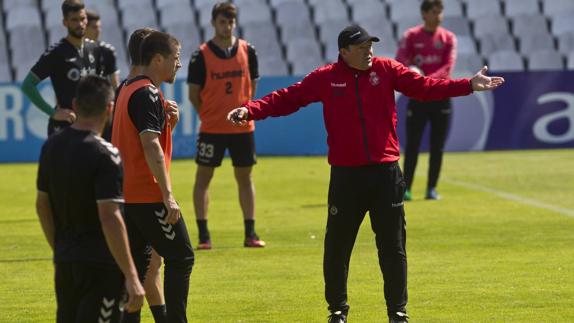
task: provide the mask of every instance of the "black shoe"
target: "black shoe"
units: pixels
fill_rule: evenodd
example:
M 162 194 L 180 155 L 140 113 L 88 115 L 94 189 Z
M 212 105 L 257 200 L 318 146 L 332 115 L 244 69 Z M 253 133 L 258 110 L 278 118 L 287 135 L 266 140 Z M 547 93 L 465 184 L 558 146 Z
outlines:
M 328 318 L 328 323 L 345 323 L 347 322 L 346 315 L 342 313 L 344 312 L 338 311 L 334 311 L 336 312 L 331 312 L 331 313 Z
M 389 323 L 408 323 L 408 320 L 409 318 L 407 314 L 403 312 L 397 312 L 393 315 L 390 315 L 389 318 Z

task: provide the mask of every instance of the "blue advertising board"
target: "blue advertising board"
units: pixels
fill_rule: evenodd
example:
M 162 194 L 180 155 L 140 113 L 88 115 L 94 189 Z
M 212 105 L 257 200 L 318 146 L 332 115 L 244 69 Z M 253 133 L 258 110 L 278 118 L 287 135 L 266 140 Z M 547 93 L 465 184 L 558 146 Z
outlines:
M 507 82 L 494 92 L 481 92 L 453 99 L 453 114 L 445 149 L 449 151 L 470 151 L 512 149 L 530 149 L 574 147 L 574 71 L 554 72 L 502 73 Z M 20 89 L 20 83 L 2 83 L 0 87 L 0 162 L 32 162 L 37 160 L 41 146 L 46 137 L 47 116 L 34 107 Z M 258 155 L 323 155 L 327 153 L 326 138 L 321 104 L 312 104 L 292 115 L 278 118 L 272 118 L 257 122 L 255 136 Z M 174 84 L 163 86 L 165 97 L 177 101 L 181 111 L 180 122 L 174 132 L 174 158 L 190 158 L 194 156 L 199 121 L 187 97 L 187 85 L 184 80 L 177 80 Z M 299 81 L 301 77 L 273 77 L 260 79 L 258 86 L 257 97 Z M 401 144 L 405 144 L 404 117 L 408 99 L 397 92 L 397 106 L 399 117 L 398 131 Z M 49 81 L 40 85 L 40 92 L 50 103 L 54 103 L 54 95 Z M 429 140 L 423 140 L 423 150 L 427 149 Z

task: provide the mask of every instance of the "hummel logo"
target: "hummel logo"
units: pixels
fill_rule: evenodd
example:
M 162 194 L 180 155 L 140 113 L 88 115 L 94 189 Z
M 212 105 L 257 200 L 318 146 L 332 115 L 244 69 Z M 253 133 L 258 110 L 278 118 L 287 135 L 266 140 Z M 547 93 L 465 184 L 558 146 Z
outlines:
M 331 82 L 331 87 L 345 87 L 348 85 L 345 83 L 335 83 Z
M 73 62 L 77 60 L 77 58 L 75 57 L 71 57 L 73 58 L 65 59 L 66 62 Z
M 391 207 L 396 208 L 394 207 L 399 207 L 404 205 L 404 202 L 399 202 L 401 203 L 393 203 L 392 202 Z
M 349 36 L 351 38 L 353 38 L 360 35 L 361 33 L 361 31 L 359 31 Z
M 162 211 L 156 211 L 154 212 L 157 218 L 158 222 L 159 222 L 164 233 L 164 235 L 167 239 L 172 240 L 175 238 L 175 231 L 173 231 L 173 229 L 172 225 L 167 223 L 165 219 L 165 209 L 160 210 Z
M 100 316 L 98 320 L 98 323 L 109 323 L 113 312 L 112 306 L 115 304 L 115 299 L 108 300 L 105 296 L 102 301 L 102 306 L 100 310 Z

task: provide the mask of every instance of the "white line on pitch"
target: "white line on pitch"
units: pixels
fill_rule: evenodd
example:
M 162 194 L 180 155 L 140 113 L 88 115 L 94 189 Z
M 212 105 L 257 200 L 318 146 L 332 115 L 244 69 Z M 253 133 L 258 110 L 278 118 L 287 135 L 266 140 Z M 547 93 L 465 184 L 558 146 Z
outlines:
M 521 203 L 556 212 L 567 216 L 574 217 L 574 210 L 569 209 L 556 206 L 535 200 L 491 188 L 480 185 L 475 184 L 457 180 L 445 179 L 446 182 L 471 189 L 480 191 L 490 193 L 505 199 L 515 201 Z

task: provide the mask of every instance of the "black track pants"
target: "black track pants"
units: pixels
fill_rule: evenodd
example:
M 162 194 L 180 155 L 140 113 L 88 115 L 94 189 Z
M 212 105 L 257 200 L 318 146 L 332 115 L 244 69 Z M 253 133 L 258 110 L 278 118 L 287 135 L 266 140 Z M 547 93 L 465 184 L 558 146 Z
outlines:
M 330 311 L 348 311 L 347 296 L 347 280 L 351 253 L 361 223 L 368 210 L 370 217 L 371 227 L 376 236 L 379 262 L 384 281 L 384 291 L 388 313 L 406 312 L 407 294 L 406 226 L 403 204 L 405 185 L 398 162 L 393 163 L 359 167 L 332 167 L 329 190 L 328 205 L 328 217 L 324 248 L 324 267 L 325 293 Z
M 426 123 L 430 121 L 430 155 L 428 173 L 427 189 L 436 187 L 437 185 L 442 163 L 442 159 L 444 147 L 448 132 L 452 112 L 450 99 L 441 101 L 423 102 L 419 102 L 411 99 L 408 104 L 406 125 L 407 141 L 404 163 L 405 181 L 407 185 L 407 189 L 411 189 L 418 158 L 419 150 Z
M 57 304 L 57 317 L 56 322 L 61 323 L 98 322 L 107 322 L 114 323 L 121 322 L 123 302 L 125 294 L 125 283 L 123 275 L 119 269 L 115 266 L 81 262 L 55 263 L 55 284 Z
M 148 204 L 125 204 L 125 216 L 132 255 L 141 280 L 144 281 L 144 277 L 148 267 L 151 256 L 151 248 L 155 249 L 159 255 L 163 257 L 165 266 L 164 273 L 164 289 L 168 322 L 173 323 L 187 322 L 186 311 L 189 288 L 189 280 L 194 262 L 194 255 L 184 220 L 182 216 L 176 224 L 172 225 L 166 223 L 167 211 L 162 203 L 152 203 Z M 126 314 L 123 322 L 140 322 L 139 312 L 131 314 Z

